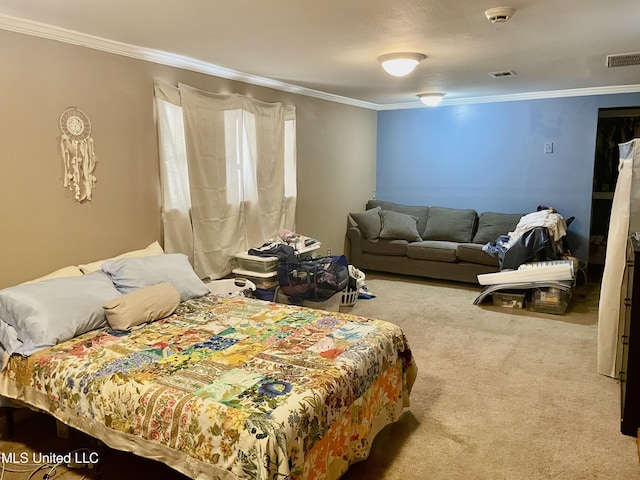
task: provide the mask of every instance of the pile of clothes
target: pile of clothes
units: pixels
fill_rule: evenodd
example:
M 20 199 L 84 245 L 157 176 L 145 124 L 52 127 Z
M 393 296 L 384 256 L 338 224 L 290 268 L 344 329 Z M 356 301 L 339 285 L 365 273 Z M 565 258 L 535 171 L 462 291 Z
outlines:
M 499 260 L 501 269 L 516 269 L 521 265 L 535 259 L 542 260 L 556 260 L 570 254 L 564 238 L 567 232 L 568 224 L 560 214 L 552 207 L 538 206 L 537 210 L 522 217 L 513 232 L 498 237 L 496 241 L 485 244 L 482 249 Z
M 302 252 L 319 243 L 316 239 L 298 234 L 294 232 L 286 231 L 274 239 L 267 242 L 259 247 L 249 249 L 247 254 L 264 257 L 277 257 L 279 261 L 292 263 L 298 261 Z
M 258 247 L 249 249 L 247 253 L 254 256 L 278 258 L 278 282 L 283 292 L 289 296 L 310 299 L 316 301 L 323 301 L 347 287 L 358 292 L 358 298 L 368 299 L 376 297 L 367 288 L 364 282 L 364 273 L 353 266 L 348 264 L 344 256 L 325 257 L 313 258 L 314 246 L 320 245 L 317 239 L 289 231 L 285 231 L 274 239 L 267 242 Z

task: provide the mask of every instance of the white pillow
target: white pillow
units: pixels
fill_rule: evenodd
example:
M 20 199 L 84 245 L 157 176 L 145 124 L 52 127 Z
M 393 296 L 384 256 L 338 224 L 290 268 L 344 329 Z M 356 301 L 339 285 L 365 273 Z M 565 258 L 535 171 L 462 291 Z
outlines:
M 108 274 L 118 291 L 123 294 L 128 294 L 135 290 L 165 282 L 170 284 L 179 292 L 182 301 L 207 294 L 209 290 L 196 274 L 188 260 L 187 256 L 183 254 L 166 254 L 153 256 L 113 259 L 106 262 L 102 265 L 102 271 Z
M 78 265 L 81 271 L 86 274 L 91 272 L 100 270 L 104 262 L 114 259 L 119 258 L 141 257 L 159 255 L 164 253 L 163 249 L 157 241 L 155 241 L 144 249 L 136 250 L 124 253 L 112 258 L 95 261 L 87 264 Z
M 5 345 L 9 354 L 18 353 L 26 356 L 91 330 L 106 326 L 106 319 L 102 304 L 121 295 L 104 272 L 99 271 L 80 276 L 51 279 L 25 285 L 20 285 L 0 290 L 0 318 L 13 327 L 22 345 L 18 345 L 12 337 L 7 343 L 14 343 L 15 350 L 11 351 L 11 345 Z
M 61 268 L 41 277 L 21 283 L 23 285 L 37 282 L 50 279 L 57 278 L 63 278 L 77 276 L 81 276 L 83 273 L 78 266 L 73 265 Z
M 172 314 L 180 303 L 180 294 L 174 287 L 167 283 L 161 283 L 156 285 L 138 289 L 128 294 L 113 299 L 103 304 L 106 315 L 107 321 L 113 330 L 122 331 L 130 330 L 134 326 L 164 318 Z

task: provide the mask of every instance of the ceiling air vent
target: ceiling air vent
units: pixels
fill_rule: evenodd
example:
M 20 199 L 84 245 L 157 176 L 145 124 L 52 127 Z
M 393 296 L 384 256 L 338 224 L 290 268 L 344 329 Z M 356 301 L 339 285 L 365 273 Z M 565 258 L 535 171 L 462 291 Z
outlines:
M 620 67 L 640 65 L 640 51 L 635 53 L 609 55 L 605 58 L 607 59 L 606 64 L 607 68 Z
M 510 70 L 509 71 L 505 71 L 491 72 L 488 74 L 493 78 L 499 78 L 503 77 L 514 76 L 516 75 L 514 71 Z

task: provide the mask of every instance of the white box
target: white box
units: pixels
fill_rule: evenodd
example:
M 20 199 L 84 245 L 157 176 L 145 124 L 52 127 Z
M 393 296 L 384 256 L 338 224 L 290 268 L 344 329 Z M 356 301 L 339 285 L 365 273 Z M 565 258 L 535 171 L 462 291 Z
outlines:
M 297 256 L 300 257 L 304 255 L 305 257 L 308 256 L 304 254 L 310 254 L 309 257 L 310 255 L 313 259 L 315 257 L 317 252 L 315 252 L 321 248 L 321 242 L 317 242 L 308 246 L 304 247 L 297 251 Z

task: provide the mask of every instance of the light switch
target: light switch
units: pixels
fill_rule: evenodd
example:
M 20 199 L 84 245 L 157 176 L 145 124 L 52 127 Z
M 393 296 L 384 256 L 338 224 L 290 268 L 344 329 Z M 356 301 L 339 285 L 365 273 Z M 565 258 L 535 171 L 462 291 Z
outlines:
M 544 147 L 544 153 L 547 154 L 552 154 L 553 152 L 553 142 L 545 142 Z

